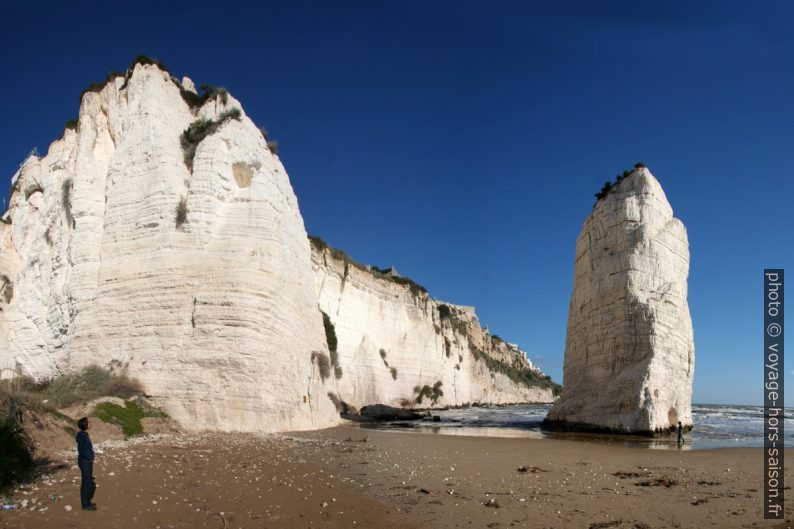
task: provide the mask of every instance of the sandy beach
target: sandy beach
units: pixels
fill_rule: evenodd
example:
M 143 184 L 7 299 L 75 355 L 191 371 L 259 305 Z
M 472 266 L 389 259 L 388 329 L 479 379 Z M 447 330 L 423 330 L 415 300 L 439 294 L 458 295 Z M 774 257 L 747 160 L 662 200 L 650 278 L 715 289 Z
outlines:
M 276 528 L 311 527 L 444 528 L 451 527 L 612 528 L 787 527 L 791 525 L 762 520 L 761 449 L 660 450 L 567 440 L 451 436 L 375 430 L 344 426 L 326 430 L 285 435 L 217 434 L 162 434 L 123 441 L 94 439 L 102 447 L 95 466 L 98 512 L 81 511 L 78 496 L 79 473 L 73 460 L 63 460 L 64 467 L 41 477 L 14 495 L 20 509 L 0 513 L 0 527 L 5 528 Z

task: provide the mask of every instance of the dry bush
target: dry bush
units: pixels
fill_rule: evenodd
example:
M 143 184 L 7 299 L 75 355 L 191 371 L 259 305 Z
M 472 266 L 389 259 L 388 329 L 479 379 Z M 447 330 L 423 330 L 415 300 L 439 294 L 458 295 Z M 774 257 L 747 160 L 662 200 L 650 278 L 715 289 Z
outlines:
M 314 351 L 311 356 L 312 362 L 316 363 L 319 369 L 322 380 L 325 380 L 330 377 L 331 373 L 331 362 L 328 356 L 325 353 Z
M 63 408 L 79 402 L 86 402 L 101 396 L 113 396 L 127 399 L 144 393 L 138 381 L 129 378 L 123 373 L 117 374 L 98 366 L 89 366 L 76 373 L 61 375 L 52 379 L 36 382 L 29 377 L 22 376 L 0 382 L 0 406 L 7 410 L 7 403 L 14 402 L 21 403 L 34 410 L 41 411 Z

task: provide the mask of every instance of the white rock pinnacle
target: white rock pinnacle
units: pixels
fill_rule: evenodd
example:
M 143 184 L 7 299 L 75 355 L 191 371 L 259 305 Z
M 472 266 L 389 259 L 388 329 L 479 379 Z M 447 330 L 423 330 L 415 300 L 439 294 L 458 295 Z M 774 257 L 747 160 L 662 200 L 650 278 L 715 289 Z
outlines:
M 687 301 L 687 279 L 689 267 L 688 241 L 683 223 L 676 219 L 660 185 L 647 168 L 641 167 L 624 179 L 597 203 L 585 222 L 577 242 L 573 294 L 570 303 L 565 354 L 562 396 L 548 414 L 547 425 L 566 428 L 599 429 L 640 433 L 664 432 L 676 427 L 679 420 L 686 427 L 692 427 L 691 398 L 694 364 L 693 332 Z

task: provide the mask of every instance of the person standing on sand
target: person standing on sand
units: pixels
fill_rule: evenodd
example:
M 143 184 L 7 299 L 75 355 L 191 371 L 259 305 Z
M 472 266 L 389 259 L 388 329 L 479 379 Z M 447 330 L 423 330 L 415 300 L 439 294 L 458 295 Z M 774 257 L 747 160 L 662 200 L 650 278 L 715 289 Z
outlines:
M 82 510 L 97 510 L 96 504 L 91 502 L 95 492 L 96 487 L 93 475 L 94 450 L 90 437 L 87 431 L 89 428 L 89 422 L 87 417 L 83 417 L 78 420 L 77 424 L 80 430 L 76 435 L 77 448 L 78 452 L 78 466 L 81 472 L 81 483 L 80 494 Z
M 683 430 L 681 421 L 679 421 L 678 424 L 678 444 L 681 445 L 684 443 Z

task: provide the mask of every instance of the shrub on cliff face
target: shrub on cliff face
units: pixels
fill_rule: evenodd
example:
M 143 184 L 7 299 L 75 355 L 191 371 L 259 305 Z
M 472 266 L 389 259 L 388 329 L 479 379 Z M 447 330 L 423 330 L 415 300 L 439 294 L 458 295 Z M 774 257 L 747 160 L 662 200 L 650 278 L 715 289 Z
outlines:
M 329 248 L 328 244 L 324 240 L 318 236 L 312 235 L 308 235 L 308 238 L 311 244 L 321 251 Z
M 75 130 L 76 132 L 78 125 L 78 119 L 73 118 L 66 121 L 65 126 L 64 124 L 64 129 L 68 129 Z
M 228 100 L 228 92 L 226 88 L 222 87 L 216 87 L 212 85 L 206 84 L 202 84 L 200 89 L 204 92 L 202 104 L 204 100 L 205 101 L 219 97 L 223 105 L 227 104 Z
M 221 103 L 225 106 L 228 102 L 228 93 L 227 89 L 206 84 L 202 84 L 200 88 L 202 92 L 201 95 L 190 90 L 185 89 L 177 78 L 171 77 L 172 82 L 179 88 L 181 96 L 191 109 L 194 111 L 202 106 L 211 99 L 220 98 Z
M 390 372 L 393 379 L 393 380 L 397 380 L 398 372 L 396 368 L 394 367 L 390 367 Z
M 72 179 L 66 179 L 62 185 L 61 194 L 63 211 L 69 226 L 72 226 L 73 222 L 73 218 L 71 208 L 71 203 Z
M 323 322 L 325 330 L 327 343 L 329 350 L 331 363 L 333 367 L 335 378 L 340 379 L 343 375 L 342 367 L 339 365 L 339 361 L 337 349 L 337 337 L 335 332 L 335 328 L 328 315 L 324 312 L 322 312 L 323 316 Z
M 148 65 L 155 65 L 165 72 L 170 73 L 170 71 L 165 64 L 161 61 L 155 58 L 150 57 L 144 54 L 142 54 L 133 59 L 129 67 L 129 70 L 134 70 L 134 68 L 137 64 Z
M 109 83 L 119 77 L 125 78 L 120 88 L 121 90 L 125 89 L 132 72 L 136 64 L 150 64 L 158 66 L 163 71 L 170 73 L 170 70 L 160 61 L 154 58 L 149 57 L 145 55 L 139 55 L 131 63 L 126 73 L 115 71 L 108 72 L 103 82 L 93 82 L 87 87 L 80 92 L 79 99 L 81 104 L 84 95 L 89 92 L 100 92 Z
M 328 392 L 327 395 L 334 405 L 336 409 L 340 414 L 355 413 L 355 411 L 352 407 L 339 397 L 339 395 L 332 392 Z
M 607 181 L 599 192 L 595 194 L 597 201 L 602 199 L 606 197 L 612 190 L 616 189 L 617 185 L 630 175 L 636 170 L 648 167 L 642 162 L 637 162 L 634 166 L 634 170 L 630 170 L 626 169 L 616 176 L 615 183 Z
M 432 387 L 428 385 L 414 387 L 414 391 L 417 395 L 415 398 L 415 404 L 421 404 L 425 397 L 430 399 L 434 405 L 436 404 L 439 398 L 444 394 L 440 387 L 444 384 L 440 381 L 436 381 Z
M 427 290 L 425 287 L 406 277 L 401 276 L 391 275 L 390 279 L 395 282 L 402 285 L 408 286 L 413 295 L 426 294 Z
M 186 222 L 187 214 L 187 198 L 183 197 L 178 201 L 176 209 L 176 227 L 178 228 L 182 226 Z
M 117 71 L 110 71 L 107 75 L 103 82 L 91 82 L 88 87 L 84 88 L 80 93 L 79 97 L 79 101 L 81 104 L 84 95 L 89 92 L 99 92 L 104 89 L 107 84 L 114 80 L 118 77 L 124 77 L 126 79 L 125 74 Z M 126 81 L 123 87 L 126 86 Z
M 330 352 L 337 352 L 337 337 L 335 332 L 335 328 L 328 315 L 328 314 L 323 311 L 322 313 L 323 317 L 323 321 L 327 342 L 328 347 Z
M 240 109 L 234 108 L 221 113 L 216 120 L 202 118 L 195 121 L 180 135 L 180 144 L 183 150 L 183 159 L 186 166 L 192 171 L 193 162 L 197 146 L 208 136 L 215 133 L 225 122 L 231 119 L 239 120 L 241 116 Z
M 0 274 L 0 281 L 3 281 L 3 285 L 0 289 L 0 295 L 5 303 L 8 304 L 13 298 L 14 292 L 13 285 L 6 276 Z
M 452 313 L 450 308 L 447 304 L 442 304 L 438 306 L 439 318 L 443 320 L 444 319 L 449 319 L 452 317 Z
M 183 150 L 184 157 L 183 158 L 185 164 L 191 171 L 197 145 L 205 138 L 216 131 L 220 125 L 218 122 L 204 118 L 195 121 L 184 131 L 180 137 L 180 143 Z
M 598 201 L 599 200 L 606 197 L 612 187 L 612 183 L 609 181 L 607 181 L 599 192 L 595 194 L 595 195 Z
M 323 354 L 325 353 L 314 351 L 316 352 L 312 352 L 311 357 L 312 362 L 316 363 L 318 367 L 322 381 L 330 377 L 331 373 L 331 363 L 327 355 Z

